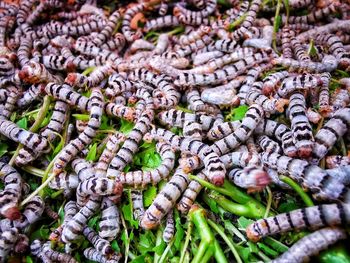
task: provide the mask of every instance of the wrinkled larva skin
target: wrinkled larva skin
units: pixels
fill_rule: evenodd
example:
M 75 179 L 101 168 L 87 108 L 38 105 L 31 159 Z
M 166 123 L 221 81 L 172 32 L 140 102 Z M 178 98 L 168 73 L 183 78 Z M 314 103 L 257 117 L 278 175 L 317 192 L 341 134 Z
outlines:
M 51 0 L 33 0 L 0 1 L 0 156 L 0 181 L 0 263 L 30 254 L 43 263 L 60 262 L 74 263 L 88 260 L 106 263 L 118 263 L 124 256 L 114 250 L 127 235 L 141 244 L 143 231 L 158 228 L 155 247 L 159 255 L 160 239 L 169 244 L 165 250 L 178 248 L 179 226 L 187 215 L 191 221 L 197 206 L 207 210 L 206 216 L 220 225 L 220 219 L 211 213 L 214 207 L 208 198 L 216 197 L 207 186 L 212 184 L 224 191 L 238 187 L 244 194 L 267 189 L 262 198 L 273 196 L 271 213 L 275 217 L 259 218 L 245 231 L 249 240 L 256 241 L 266 236 L 300 229 L 319 230 L 298 241 L 273 262 L 302 262 L 339 240 L 345 238 L 344 227 L 349 224 L 350 182 L 350 162 L 348 150 L 350 127 L 350 79 L 345 74 L 350 72 L 350 1 L 326 0 L 313 1 L 289 0 L 289 15 L 280 13 L 281 25 L 274 33 L 274 16 L 278 7 L 261 0 L 225 1 L 211 0 L 167 1 L 163 0 L 127 1 Z M 294 194 L 286 176 L 293 180 L 312 196 L 318 205 L 279 214 L 280 202 Z M 137 243 L 129 243 L 129 259 L 145 253 Z M 214 258 L 219 256 L 218 244 L 227 253 L 227 246 L 221 242 L 215 244 Z M 220 215 L 227 217 L 226 209 L 218 202 Z M 45 232 L 48 227 L 52 231 L 46 240 Z M 197 256 L 187 250 L 185 257 Z M 239 204 L 246 212 L 249 204 Z M 174 253 L 167 253 L 170 262 Z M 39 232 L 41 240 L 33 238 Z M 131 212 L 133 221 L 126 217 Z M 286 10 L 282 2 L 280 11 Z M 205 252 L 204 259 L 212 254 Z M 197 197 L 203 189 L 203 196 Z

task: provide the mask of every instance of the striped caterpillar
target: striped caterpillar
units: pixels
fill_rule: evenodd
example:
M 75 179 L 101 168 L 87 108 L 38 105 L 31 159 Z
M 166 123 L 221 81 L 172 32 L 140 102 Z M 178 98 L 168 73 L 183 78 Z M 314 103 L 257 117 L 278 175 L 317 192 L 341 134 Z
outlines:
M 130 171 L 126 173 L 120 173 L 116 180 L 124 185 L 129 185 L 135 187 L 139 187 L 143 188 L 148 184 L 157 184 L 161 180 L 167 177 L 173 168 L 175 163 L 175 154 L 173 150 L 169 144 L 161 141 L 156 144 L 157 153 L 158 152 L 162 159 L 162 163 L 156 168 L 152 170 L 144 171 L 140 170 L 134 171 Z
M 301 92 L 294 92 L 290 97 L 289 105 L 288 106 L 289 116 L 291 123 L 291 127 L 293 135 L 293 140 L 298 151 L 298 156 L 305 158 L 310 156 L 312 152 L 313 146 L 313 142 L 314 140 L 312 132 L 312 128 L 306 116 L 306 106 L 305 108 L 306 102 L 304 96 Z
M 140 224 L 142 228 L 147 229 L 152 229 L 159 225 L 162 218 L 167 215 L 175 203 L 182 193 L 186 188 L 189 183 L 188 174 L 184 173 L 181 167 L 179 169 L 178 167 L 169 181 L 155 198 L 153 202 L 147 210 L 146 210 L 144 215 L 141 220 Z
M 350 219 L 349 204 L 338 203 L 336 204 L 326 204 L 294 210 L 290 212 L 280 214 L 276 216 L 258 220 L 247 227 L 246 232 L 249 239 L 255 242 L 266 236 L 293 230 L 310 229 L 315 230 L 326 226 L 347 225 Z
M 83 208 L 81 208 L 78 213 L 75 214 L 68 222 L 64 224 L 62 232 L 61 239 L 65 244 L 70 243 L 74 241 L 78 238 L 79 233 L 80 233 L 84 230 L 85 225 L 90 217 L 93 216 L 100 207 L 100 199 L 98 198 L 94 198 L 94 200 L 91 196 L 90 198 Z
M 97 251 L 96 249 L 92 248 L 86 248 L 83 253 L 85 257 L 86 258 L 92 261 L 95 261 L 101 263 L 116 263 L 120 261 L 121 256 L 117 255 L 112 255 L 112 256 L 108 258 Z
M 99 223 L 99 236 L 107 240 L 112 241 L 117 235 L 120 231 L 120 215 L 119 211 L 117 207 L 109 198 L 105 197 L 104 197 L 102 201 L 101 208 L 101 219 Z
M 114 252 L 111 246 L 108 241 L 101 238 L 98 235 L 94 230 L 87 226 L 83 229 L 83 234 L 87 239 L 95 248 L 98 251 L 102 254 L 106 256 L 108 256 L 114 253 Z
M 163 234 L 163 240 L 167 243 L 169 243 L 172 239 L 174 235 L 175 231 L 175 224 L 173 211 L 171 211 L 167 214 L 166 219 L 166 225 Z
M 319 130 L 315 136 L 315 142 L 313 150 L 313 156 L 317 162 L 318 161 L 323 158 L 326 154 L 332 147 L 334 145 L 338 138 L 342 137 L 348 130 L 350 122 L 350 108 L 343 108 L 345 109 L 340 109 L 334 113 L 333 117 Z
M 132 161 L 133 154 L 138 150 L 138 144 L 141 140 L 144 134 L 148 131 L 149 125 L 153 118 L 153 111 L 145 110 L 137 121 L 134 127 L 130 133 L 129 133 L 127 138 L 122 146 L 115 156 L 112 160 L 107 171 L 107 176 L 118 177 L 122 170 L 128 163 Z
M 43 243 L 37 239 L 32 242 L 32 243 L 30 247 L 31 253 L 39 258 L 40 258 L 45 262 L 51 261 L 55 261 L 71 263 L 77 263 L 77 262 L 71 255 L 55 251 L 50 248 L 50 242 Z
M 219 140 L 214 143 L 211 147 L 216 153 L 220 156 L 236 148 L 250 136 L 264 115 L 263 109 L 258 104 L 254 104 L 250 106 L 245 116 L 240 125 L 234 132 Z
M 332 156 L 326 156 L 326 165 L 328 169 L 336 168 L 339 167 L 347 165 L 350 165 L 350 156 L 330 155 Z
M 13 248 L 17 240 L 18 236 L 18 230 L 15 228 L 12 229 L 4 231 L 0 234 L 1 245 L 0 246 L 0 260 L 1 262 L 5 262 L 7 256 Z
M 270 168 L 275 169 L 280 173 L 287 174 L 294 179 L 301 183 L 302 186 L 311 191 L 316 199 L 321 200 L 344 200 L 345 202 L 349 202 L 349 195 L 347 187 L 343 184 L 336 178 L 330 176 L 326 171 L 315 165 L 310 164 L 306 161 L 298 159 L 293 159 L 289 157 L 280 155 L 276 153 L 262 153 L 261 158 L 263 163 Z
M 101 91 L 98 89 L 94 88 L 90 99 L 91 103 L 90 117 L 88 125 L 80 135 L 74 140 L 70 141 L 70 143 L 64 147 L 58 155 L 56 160 L 54 164 L 53 173 L 58 175 L 62 171 L 66 164 L 70 162 L 78 153 L 92 141 L 92 139 L 96 134 L 96 132 L 99 127 L 101 123 L 101 118 L 103 111 L 103 97 Z
M 314 232 L 304 237 L 297 242 L 283 254 L 270 262 L 276 263 L 283 262 L 305 262 L 309 261 L 311 256 L 316 255 L 321 251 L 327 248 L 331 245 L 342 239 L 346 239 L 347 235 L 345 230 L 338 228 L 325 228 Z
M 120 133 L 116 133 L 112 135 L 110 135 L 108 140 L 106 144 L 106 147 L 100 156 L 100 157 L 94 168 L 96 173 L 96 177 L 101 177 L 105 176 L 108 166 L 116 152 L 118 151 L 120 143 L 125 140 L 125 135 L 124 135 Z
M 207 145 L 200 141 L 196 140 L 186 137 L 181 137 L 163 129 L 154 127 L 151 131 L 151 135 L 157 139 L 162 138 L 170 143 L 173 147 L 182 151 L 189 152 L 194 155 L 198 155 L 203 162 L 206 169 L 208 173 L 207 176 L 211 182 L 217 185 L 222 185 L 225 175 L 225 170 L 224 166 L 220 160 L 218 155 Z
M 247 188 L 249 192 L 259 191 L 263 189 L 267 185 L 271 182 L 271 179 L 270 179 L 268 174 L 261 168 L 263 167 L 255 166 L 248 166 L 242 169 L 238 168 L 234 169 L 231 170 L 228 175 L 228 179 L 238 186 L 243 188 Z

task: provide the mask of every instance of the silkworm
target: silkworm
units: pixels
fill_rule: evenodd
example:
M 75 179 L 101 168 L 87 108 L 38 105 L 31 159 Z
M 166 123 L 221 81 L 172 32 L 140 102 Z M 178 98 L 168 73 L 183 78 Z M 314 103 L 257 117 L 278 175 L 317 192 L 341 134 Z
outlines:
M 350 103 L 350 97 L 347 90 L 341 89 L 336 89 L 331 96 L 330 103 L 331 101 L 331 107 L 332 111 L 335 111 L 342 108 L 347 107 Z
M 133 209 L 133 215 L 135 220 L 141 221 L 141 220 L 143 217 L 145 212 L 143 202 L 143 195 L 141 190 L 131 190 L 130 194 L 131 196 L 132 205 Z
M 64 207 L 64 219 L 62 224 L 50 234 L 49 239 L 52 241 L 58 241 L 61 237 L 61 233 L 62 235 L 63 228 L 79 211 L 79 209 L 75 201 L 68 201 Z
M 175 163 L 175 154 L 170 144 L 161 141 L 156 144 L 157 153 L 158 152 L 162 159 L 161 164 L 156 168 L 151 170 L 145 171 L 140 170 L 132 171 L 125 173 L 120 173 L 116 180 L 124 185 L 129 185 L 135 187 L 139 187 L 143 188 L 148 184 L 157 184 L 161 180 L 167 177 L 173 168 Z
M 197 196 L 203 187 L 201 184 L 194 180 L 192 180 L 188 185 L 184 192 L 183 193 L 181 198 L 177 205 L 177 209 L 183 214 L 185 214 L 189 211 Z M 201 179 L 205 180 L 206 176 L 203 172 L 199 172 L 196 176 Z
M 270 168 L 275 169 L 280 173 L 287 174 L 294 179 L 301 183 L 301 185 L 312 192 L 314 197 L 319 200 L 344 200 L 345 202 L 349 202 L 349 195 L 347 187 L 343 184 L 336 178 L 329 176 L 326 171 L 315 165 L 309 164 L 307 161 L 299 159 L 293 159 L 289 157 L 280 155 L 276 153 L 261 153 L 261 159 L 264 164 Z
M 289 97 L 290 94 L 295 91 L 307 91 L 318 86 L 322 84 L 322 80 L 319 78 L 310 74 L 303 73 L 305 74 L 303 74 L 291 77 L 288 77 L 283 80 L 280 87 L 277 90 L 276 94 L 280 97 L 285 98 Z
M 27 203 L 25 208 L 22 214 L 21 222 L 17 225 L 20 228 L 25 228 L 37 221 L 41 216 L 43 213 L 45 208 L 45 204 L 43 200 L 40 196 L 35 196 Z
M 97 210 L 100 206 L 100 200 L 99 198 L 93 199 L 91 196 L 89 200 L 85 205 L 85 206 L 80 209 L 79 212 L 74 215 L 71 219 L 71 220 L 64 224 L 61 238 L 64 243 L 70 243 L 76 240 L 79 234 L 83 229 L 89 218 L 95 214 Z
M 205 103 L 201 100 L 201 95 L 198 90 L 194 89 L 190 89 L 186 94 L 188 106 L 189 109 L 195 112 L 202 112 L 210 114 L 213 113 L 218 112 L 218 109 L 212 106 Z
M 286 101 L 282 99 L 270 99 L 266 96 L 262 94 L 262 90 L 263 84 L 262 82 L 255 82 L 249 89 L 249 90 L 245 96 L 245 100 L 248 105 L 253 105 L 255 104 L 260 105 L 265 112 L 267 114 L 271 114 L 277 112 L 275 111 L 282 112 L 283 112 L 283 108 L 286 103 Z
M 2 118 L 9 119 L 9 118 L 11 115 L 16 106 L 16 103 L 19 96 L 18 96 L 19 91 L 16 87 L 12 86 L 11 88 L 11 86 L 7 88 L 7 96 L 6 100 L 4 104 L 0 105 L 0 118 Z
M 87 226 L 83 229 L 83 234 L 87 239 L 96 249 L 98 251 L 102 254 L 107 256 L 112 254 L 114 252 L 111 246 L 108 241 L 101 238 L 98 235 L 94 230 Z
M 297 153 L 297 150 L 294 144 L 293 139 L 293 135 L 289 128 L 285 125 L 271 120 L 265 119 L 266 120 L 260 122 L 257 126 L 254 133 L 263 135 L 265 134 L 268 136 L 275 137 L 278 141 L 282 142 L 282 147 L 283 151 L 287 156 L 291 157 L 295 157 Z
M 319 252 L 327 248 L 335 243 L 340 240 L 347 238 L 346 232 L 342 229 L 338 228 L 324 228 L 308 235 L 304 237 L 297 242 L 283 254 L 277 258 L 271 261 L 275 263 L 282 262 L 306 262 L 310 260 L 310 257 L 319 254 Z
M 332 155 L 330 156 L 326 156 L 326 165 L 328 169 L 336 168 L 339 167 L 343 166 L 348 165 L 350 164 L 350 156 Z
M 132 161 L 133 154 L 138 150 L 138 144 L 141 140 L 143 136 L 148 130 L 149 125 L 153 118 L 153 111 L 146 110 L 140 117 L 137 121 L 134 127 L 130 133 L 129 133 L 127 138 L 122 146 L 119 150 L 116 155 L 112 160 L 107 171 L 107 176 L 118 176 L 122 170 L 128 163 Z
M 111 255 L 113 256 L 108 258 L 95 249 L 93 248 L 86 248 L 83 253 L 85 257 L 86 258 L 90 260 L 95 261 L 101 263 L 118 263 L 121 257 L 118 255 Z
M 137 39 L 141 36 L 139 32 L 135 33 L 131 30 L 131 26 L 130 25 L 132 19 L 137 13 L 141 12 L 145 9 L 146 5 L 142 3 L 141 4 L 137 4 L 133 6 L 130 8 L 128 8 L 123 17 L 122 26 L 122 28 L 121 29 L 123 34 L 128 42 L 131 42 Z
M 28 250 L 29 246 L 29 238 L 24 234 L 19 234 L 15 245 L 14 248 L 15 253 L 24 253 Z
M 302 93 L 298 92 L 294 92 L 290 97 L 289 106 L 288 104 L 289 117 L 291 121 L 291 127 L 293 134 L 293 139 L 296 147 L 298 151 L 298 156 L 305 158 L 310 156 L 312 152 L 313 146 L 313 142 L 314 140 L 312 132 L 312 128 L 306 116 L 306 111 L 305 104 L 306 106 L 305 98 Z
M 335 168 L 329 169 L 326 170 L 327 174 L 331 177 L 336 179 L 341 183 L 348 185 L 350 184 L 350 175 L 349 177 L 350 171 L 350 166 L 348 165 L 343 165 L 345 166 L 340 166 Z
M 120 231 L 120 213 L 118 208 L 109 198 L 105 197 L 104 197 L 102 201 L 101 208 L 101 219 L 99 223 L 99 236 L 107 240 L 112 241 L 117 235 Z
M 219 84 L 224 81 L 228 81 L 233 79 L 254 65 L 260 63 L 267 61 L 267 56 L 263 53 L 255 53 L 254 55 L 238 61 L 234 63 L 223 69 L 219 69 L 209 74 L 198 74 L 180 73 L 176 78 L 174 84 L 180 86 L 201 86 Z
M 232 182 L 240 187 L 245 188 L 247 188 L 249 192 L 255 191 L 259 191 L 266 187 L 271 181 L 268 174 L 261 168 L 263 167 L 255 166 L 248 166 L 242 169 L 239 168 L 233 169 L 228 173 L 228 179 L 232 181 Z
M 36 239 L 32 243 L 30 247 L 31 249 L 32 254 L 38 256 L 38 258 L 41 253 L 43 255 L 50 260 L 55 261 L 71 263 L 77 263 L 77 262 L 71 255 L 55 251 L 50 248 L 50 243 L 44 243 L 44 244 L 40 241 Z
M 281 153 L 281 148 L 278 143 L 269 138 L 268 136 L 264 135 L 263 136 L 259 136 L 257 142 L 260 146 L 264 152 L 272 152 Z
M 255 104 L 250 106 L 245 116 L 242 121 L 241 125 L 232 133 L 225 137 L 215 142 L 211 147 L 215 153 L 216 152 L 220 156 L 236 148 L 249 137 L 256 127 L 257 123 L 263 118 L 264 112 L 260 105 Z
M 106 173 L 109 164 L 118 150 L 119 148 L 119 144 L 125 140 L 125 135 L 124 135 L 120 133 L 116 133 L 112 135 L 110 135 L 108 140 L 106 144 L 106 148 L 105 148 L 100 156 L 100 157 L 94 168 L 95 168 L 96 176 L 99 177 L 103 177 Z
M 62 171 L 64 166 L 72 160 L 78 153 L 80 151 L 90 143 L 92 139 L 96 134 L 96 132 L 99 127 L 101 123 L 101 118 L 103 110 L 103 98 L 102 94 L 100 90 L 94 88 L 92 92 L 91 101 L 90 119 L 89 120 L 88 125 L 84 131 L 79 135 L 77 139 L 73 140 L 67 145 L 66 145 L 58 155 L 56 160 L 54 164 L 53 173 L 58 174 Z
M 171 211 L 167 214 L 166 219 L 166 225 L 163 234 L 163 240 L 167 243 L 169 243 L 172 239 L 174 235 L 175 231 L 175 224 L 173 211 Z
M 311 229 L 313 230 L 328 226 L 345 225 L 349 222 L 350 218 L 349 204 L 339 203 L 335 204 L 325 204 L 294 210 L 290 212 L 280 214 L 273 217 L 258 220 L 247 227 L 246 232 L 249 239 L 255 242 L 266 236 L 293 230 Z
M 290 71 L 301 70 L 305 70 L 312 74 L 312 72 L 317 73 L 330 72 L 336 69 L 338 65 L 338 61 L 337 60 L 334 56 L 330 55 L 325 55 L 322 60 L 322 62 L 304 61 L 300 61 L 288 58 L 279 57 L 272 60 L 273 65 L 274 64 L 278 64 L 288 68 Z
M 167 215 L 189 183 L 188 175 L 183 172 L 181 168 L 178 168 L 167 184 L 163 187 L 159 194 L 155 197 L 154 201 L 146 211 L 140 223 L 141 227 L 145 229 L 151 229 L 156 227 L 160 222 L 163 217 Z
M 148 20 L 145 25 L 144 27 L 144 31 L 148 32 L 153 30 L 157 30 L 168 27 L 175 27 L 179 25 L 180 23 L 179 19 L 176 16 L 172 15 L 166 15 L 157 18 Z
M 75 106 L 84 111 L 88 111 L 90 105 L 89 103 L 89 99 L 86 97 L 81 95 L 73 90 L 71 86 L 67 84 L 60 85 L 53 83 L 48 83 L 45 88 L 45 92 L 50 95 L 57 99 L 67 102 L 70 106 Z
M 133 84 L 128 80 L 122 77 L 121 75 L 117 74 L 112 74 L 108 79 L 108 86 L 109 86 L 106 90 L 106 96 L 110 97 L 114 97 L 127 91 L 131 91 L 133 87 Z
M 6 258 L 10 251 L 13 247 L 17 240 L 18 236 L 18 230 L 15 228 L 2 232 L 0 235 L 0 259 L 1 262 L 5 262 Z
M 221 185 L 225 176 L 225 170 L 224 166 L 220 160 L 218 155 L 214 152 L 212 148 L 205 144 L 197 140 L 192 139 L 187 137 L 181 137 L 174 134 L 173 133 L 160 128 L 155 128 L 151 130 L 151 134 L 157 138 L 162 138 L 170 143 L 174 147 L 181 150 L 181 151 L 190 152 L 191 154 L 198 155 L 203 162 L 206 169 L 208 173 L 207 175 L 210 181 L 217 185 Z
M 158 114 L 158 117 L 161 123 L 164 124 L 171 125 L 169 126 L 183 128 L 186 121 L 191 122 L 197 122 L 202 125 L 201 126 L 204 131 L 208 131 L 213 127 L 222 122 L 219 120 L 217 120 L 213 117 L 206 115 L 201 114 L 201 115 L 197 114 L 187 113 L 180 110 L 172 109 L 171 109 L 167 111 L 163 111 Z
M 348 130 L 350 122 L 349 115 L 350 117 L 350 108 L 343 108 L 345 109 L 340 109 L 334 113 L 333 117 L 316 133 L 315 137 L 315 142 L 313 150 L 313 156 L 317 161 L 323 158 L 332 147 L 338 139 L 344 135 Z

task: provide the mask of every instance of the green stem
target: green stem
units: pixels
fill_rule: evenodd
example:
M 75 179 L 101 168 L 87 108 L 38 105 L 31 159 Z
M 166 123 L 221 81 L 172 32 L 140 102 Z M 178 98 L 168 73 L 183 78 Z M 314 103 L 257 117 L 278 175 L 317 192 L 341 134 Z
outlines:
M 313 206 L 314 206 L 314 204 L 310 197 L 306 194 L 303 190 L 295 181 L 290 178 L 286 176 L 282 176 L 280 177 L 281 181 L 282 181 L 287 184 L 294 189 L 308 207 Z
M 49 109 L 50 103 L 51 101 L 50 96 L 46 95 L 44 98 L 43 103 L 38 113 L 34 123 L 33 124 L 29 130 L 31 132 L 35 132 L 39 129 L 41 124 L 45 117 Z M 9 160 L 9 165 L 13 166 L 14 163 L 16 158 L 17 157 L 19 152 L 23 147 L 22 143 L 17 146 L 17 148 L 10 161 Z
M 166 258 L 167 255 L 173 244 L 175 240 L 175 238 L 173 238 L 168 244 L 161 257 L 159 261 L 159 263 L 163 263 Z
M 43 177 L 43 176 L 45 172 L 45 171 L 35 167 L 27 165 L 23 166 L 22 165 L 21 169 L 28 173 L 39 177 Z
M 220 245 L 216 239 L 214 241 L 214 256 L 216 260 L 216 262 L 221 263 L 226 263 L 228 262 L 224 253 Z
M 181 254 L 180 258 L 179 263 L 182 263 L 184 260 L 187 248 L 189 244 L 190 239 L 193 227 L 193 224 L 191 220 L 188 225 L 185 241 L 184 245 L 181 251 Z
M 125 245 L 125 250 L 124 254 L 125 260 L 124 262 L 127 263 L 128 261 L 129 252 L 130 242 L 127 228 L 123 215 L 121 214 L 120 216 L 122 224 L 123 227 L 125 231 L 125 235 L 127 242 Z
M 162 232 L 161 228 L 158 228 L 156 236 L 156 247 L 160 245 L 162 242 L 162 236 L 163 230 Z M 155 252 L 154 254 L 154 258 L 153 262 L 156 263 L 159 261 L 160 256 Z
M 269 262 L 272 260 L 262 252 L 259 250 L 260 251 L 256 254 L 265 262 Z
M 276 11 L 274 19 L 274 26 L 273 24 L 274 28 L 273 33 L 272 46 L 274 50 L 277 54 L 279 54 L 278 49 L 277 51 L 276 36 L 278 34 L 276 34 L 278 30 L 278 24 L 277 24 L 279 21 L 279 16 L 281 5 L 281 0 L 278 0 L 277 4 Z
M 347 153 L 346 145 L 342 136 L 339 140 L 341 148 L 341 152 L 343 156 L 345 156 L 349 153 Z
M 227 180 L 225 180 L 223 186 L 221 187 L 216 186 L 204 180 L 192 175 L 189 176 L 191 180 L 195 180 L 201 184 L 203 186 L 207 188 L 218 192 L 229 197 L 236 202 L 240 204 L 254 204 L 256 208 L 260 211 L 265 211 L 265 206 L 255 199 L 231 183 Z
M 174 35 L 178 34 L 183 33 L 185 29 L 184 26 L 181 26 L 177 27 L 171 31 L 166 34 L 170 35 Z
M 247 13 L 245 13 L 241 16 L 228 26 L 228 31 L 230 31 L 230 32 L 234 30 L 237 27 L 246 19 L 247 15 Z
M 200 260 L 199 262 L 201 263 L 205 263 L 209 261 L 213 255 L 214 252 L 213 249 L 214 251 L 213 247 L 209 247 L 206 251 L 204 255 Z M 192 263 L 194 262 L 193 260 Z
M 262 218 L 264 215 L 266 210 L 265 208 L 261 209 L 257 208 L 254 203 L 238 204 L 231 201 L 225 197 L 212 191 L 209 194 L 205 193 L 203 194 L 203 198 L 206 203 L 208 204 L 210 198 L 216 201 L 220 207 L 221 207 L 225 210 L 233 214 L 240 216 L 244 216 L 250 218 Z
M 270 188 L 267 185 L 266 190 L 268 194 L 268 200 L 265 213 L 264 216 L 264 218 L 268 217 L 272 202 L 273 196 Z
M 208 219 L 207 221 L 210 226 L 221 236 L 231 250 L 235 258 L 237 263 L 242 263 L 242 261 L 233 243 L 227 236 L 224 232 L 224 231 L 221 226 L 220 226 L 212 221 L 213 220 Z
M 201 208 L 197 206 L 192 206 L 191 210 L 189 212 L 189 217 L 196 227 L 198 231 L 201 238 L 201 240 L 198 251 L 197 252 L 192 261 L 192 263 L 198 263 L 202 262 L 202 259 L 208 249 L 212 248 L 212 244 L 214 240 L 214 236 L 206 220 L 205 211 Z

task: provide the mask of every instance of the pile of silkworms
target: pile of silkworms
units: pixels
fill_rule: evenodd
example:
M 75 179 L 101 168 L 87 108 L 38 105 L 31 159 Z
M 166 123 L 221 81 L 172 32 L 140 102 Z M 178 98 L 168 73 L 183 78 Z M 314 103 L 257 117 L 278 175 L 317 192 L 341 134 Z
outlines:
M 255 242 L 267 235 L 302 229 L 318 230 L 302 238 L 273 262 L 302 262 L 348 235 L 343 227 L 350 223 L 350 157 L 332 151 L 340 139 L 345 148 L 350 130 L 350 78 L 336 76 L 340 72 L 350 72 L 350 2 L 334 0 L 289 0 L 290 15 L 286 17 L 285 6 L 281 5 L 281 19 L 278 32 L 274 31 L 276 7 L 264 5 L 262 0 L 227 0 L 224 6 L 213 0 L 165 1 L 154 0 L 131 3 L 115 3 L 109 11 L 95 1 L 73 0 L 25 0 L 18 2 L 0 1 L 0 134 L 14 151 L 0 161 L 0 169 L 3 188 L 0 193 L 0 262 L 14 254 L 27 252 L 44 262 L 77 262 L 72 255 L 84 238 L 91 244 L 81 254 L 87 259 L 99 262 L 118 262 L 122 256 L 112 250 L 111 241 L 120 238 L 122 228 L 119 207 L 125 200 L 122 189 L 130 189 L 134 216 L 143 230 L 155 229 L 165 220 L 164 241 L 169 243 L 175 232 L 173 209 L 178 209 L 185 217 L 203 186 L 189 177 L 190 173 L 219 187 L 226 179 L 249 191 L 261 191 L 268 185 L 273 185 L 282 192 L 291 190 L 278 176 L 283 175 L 290 177 L 311 193 L 318 205 L 259 220 L 246 229 L 247 238 Z M 49 240 L 29 240 L 27 235 L 31 225 L 47 216 L 57 220 L 59 211 L 52 211 L 43 194 L 30 188 L 25 180 L 28 167 L 47 170 L 49 175 L 44 183 L 50 189 L 61 190 L 65 197 L 64 216 L 59 227 L 50 234 Z M 129 169 L 141 143 L 154 143 L 161 160 L 160 166 L 152 169 Z M 40 114 L 46 102 L 49 108 L 48 121 L 43 127 L 23 129 L 15 119 L 37 108 Z M 166 181 L 150 206 L 145 208 L 143 202 L 143 192 L 149 185 L 156 185 L 161 181 Z M 224 118 L 231 109 L 244 106 L 248 108 L 242 120 Z M 100 137 L 96 162 L 87 161 L 86 156 L 92 143 Z M 114 123 L 115 130 L 103 133 L 99 130 L 105 118 Z M 99 213 L 98 232 L 87 225 L 88 219 Z M 133 128 L 126 134 L 118 131 L 122 121 L 133 122 Z M 62 141 L 64 145 L 56 153 L 53 146 Z M 85 120 L 74 120 L 75 115 L 85 115 Z

